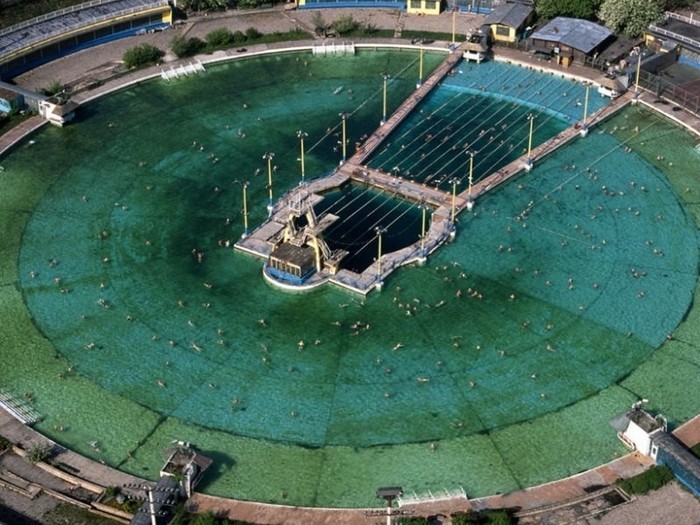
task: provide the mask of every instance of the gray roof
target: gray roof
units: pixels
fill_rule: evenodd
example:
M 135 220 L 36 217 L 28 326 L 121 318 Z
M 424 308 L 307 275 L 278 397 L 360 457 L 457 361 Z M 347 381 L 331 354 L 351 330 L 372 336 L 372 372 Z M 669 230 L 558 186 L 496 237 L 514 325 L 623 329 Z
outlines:
M 484 24 L 490 25 L 493 24 L 498 24 L 515 28 L 519 28 L 527 19 L 531 14 L 533 10 L 531 6 L 518 3 L 506 3 L 497 6 L 490 14 L 485 17 Z
M 556 42 L 566 45 L 588 54 L 599 45 L 613 34 L 609 29 L 589 21 L 578 19 L 563 17 L 557 17 L 529 37 L 534 39 Z
M 167 0 L 92 0 L 92 1 L 50 13 L 4 29 L 0 31 L 0 59 L 26 47 L 33 45 L 70 31 L 91 26 L 97 23 L 121 16 L 136 13 L 157 7 L 168 6 Z

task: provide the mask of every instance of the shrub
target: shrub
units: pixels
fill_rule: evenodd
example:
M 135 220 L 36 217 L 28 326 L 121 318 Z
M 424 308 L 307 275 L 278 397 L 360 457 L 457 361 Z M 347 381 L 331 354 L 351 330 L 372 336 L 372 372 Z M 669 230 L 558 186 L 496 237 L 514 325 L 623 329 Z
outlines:
M 650 468 L 644 472 L 638 475 L 620 482 L 619 487 L 629 494 L 644 494 L 652 490 L 656 490 L 674 479 L 674 475 L 670 469 L 663 465 L 657 465 Z
M 0 437 L 0 452 L 10 449 L 12 445 L 10 441 L 2 437 Z M 0 116 L 0 122 L 3 120 L 1 114 Z
M 170 45 L 174 54 L 179 58 L 191 57 L 202 51 L 206 45 L 204 41 L 196 37 L 187 38 L 182 35 L 177 35 L 172 40 Z
M 229 29 L 225 28 L 219 28 L 208 33 L 205 37 L 206 43 L 209 48 L 220 48 L 225 47 L 229 45 L 234 42 L 234 35 Z
M 33 463 L 43 462 L 49 459 L 51 454 L 51 448 L 48 444 L 44 443 L 34 443 L 28 448 L 27 458 Z
M 261 37 L 263 35 L 257 29 L 253 27 L 249 27 L 245 32 L 246 38 L 249 40 L 254 40 Z
M 337 19 L 333 22 L 332 27 L 338 35 L 342 35 L 354 32 L 359 28 L 359 23 L 354 19 L 352 15 L 343 15 Z
M 46 96 L 52 96 L 61 93 L 64 89 L 63 84 L 58 80 L 53 80 L 48 86 L 39 89 L 39 93 Z
M 238 30 L 233 33 L 233 42 L 236 43 L 241 43 L 245 42 L 246 38 L 246 36 L 242 31 Z
M 126 69 L 133 69 L 143 67 L 148 65 L 157 64 L 163 56 L 164 52 L 158 48 L 148 43 L 144 43 L 127 49 L 123 56 L 123 59 Z

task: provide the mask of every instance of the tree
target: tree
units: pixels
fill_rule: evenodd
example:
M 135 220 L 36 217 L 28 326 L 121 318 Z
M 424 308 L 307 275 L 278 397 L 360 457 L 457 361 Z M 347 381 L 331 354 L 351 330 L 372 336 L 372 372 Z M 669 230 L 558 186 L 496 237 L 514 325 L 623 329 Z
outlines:
M 128 69 L 132 69 L 158 63 L 164 54 L 164 52 L 158 48 L 148 43 L 144 43 L 127 49 L 123 56 L 124 65 Z
M 187 11 L 197 11 L 220 10 L 225 10 L 228 4 L 228 0 L 185 0 L 181 2 L 181 8 Z
M 354 19 L 352 15 L 344 15 L 341 16 L 333 22 L 332 26 L 336 33 L 340 35 L 351 33 L 359 28 L 359 23 Z
M 601 3 L 601 0 L 537 0 L 535 10 L 539 17 L 550 19 L 559 16 L 563 16 L 586 19 L 591 19 L 595 18 L 596 12 Z
M 174 54 L 179 58 L 194 56 L 205 48 L 206 43 L 197 37 L 187 38 L 182 35 L 176 35 L 171 42 L 171 48 Z
M 311 21 L 314 26 L 314 30 L 317 35 L 323 35 L 327 31 L 328 25 L 323 16 L 321 11 L 316 10 L 311 18 Z
M 622 33 L 630 37 L 636 37 L 642 34 L 648 27 L 652 23 L 657 22 L 663 19 L 664 14 L 661 0 L 603 0 L 599 14 L 599 18 L 605 22 L 606 27 L 617 33 Z
M 213 49 L 225 47 L 234 42 L 234 36 L 232 32 L 227 28 L 220 28 L 212 31 L 207 34 L 205 38 L 207 45 L 210 49 Z

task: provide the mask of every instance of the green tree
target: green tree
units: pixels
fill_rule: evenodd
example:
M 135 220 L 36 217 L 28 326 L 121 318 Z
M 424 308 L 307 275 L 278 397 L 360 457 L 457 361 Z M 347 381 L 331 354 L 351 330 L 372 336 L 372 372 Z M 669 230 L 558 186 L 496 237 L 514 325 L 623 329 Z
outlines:
M 186 11 L 194 11 L 225 10 L 228 5 L 228 0 L 181 0 L 180 5 L 181 8 Z
M 254 40 L 262 36 L 262 32 L 261 34 L 257 29 L 253 27 L 250 27 L 246 29 L 245 34 L 247 39 L 250 40 Z
M 478 525 L 479 520 L 475 512 L 471 511 L 466 512 L 457 512 L 451 516 L 451 521 L 452 525 Z
M 636 37 L 642 34 L 648 27 L 652 23 L 662 20 L 664 16 L 663 5 L 661 0 L 603 0 L 598 17 L 605 22 L 606 27 L 617 33 L 622 33 L 630 37 Z
M 124 64 L 127 69 L 133 69 L 142 67 L 153 64 L 157 64 L 163 56 L 164 52 L 158 48 L 148 43 L 144 43 L 134 47 L 128 48 L 124 54 L 123 57 Z
M 535 5 L 535 9 L 538 16 L 543 18 L 550 19 L 559 16 L 587 19 L 592 19 L 596 17 L 596 12 L 601 4 L 601 0 L 538 0 Z
M 47 86 L 39 89 L 39 93 L 48 96 L 52 96 L 60 93 L 64 91 L 64 87 L 62 83 L 58 80 L 54 80 Z
M 229 45 L 234 42 L 234 36 L 232 32 L 227 28 L 220 28 L 214 30 L 210 32 L 205 36 L 205 40 L 208 47 L 212 49 L 220 48 L 225 47 Z
M 239 0 L 237 4 L 240 9 L 253 9 L 258 7 L 265 3 L 265 0 Z
M 182 35 L 176 35 L 172 40 L 170 45 L 173 52 L 178 58 L 181 58 L 193 56 L 202 51 L 206 46 L 205 42 L 198 38 L 197 37 L 187 38 Z
M 334 21 L 332 25 L 337 34 L 342 35 L 351 33 L 359 28 L 359 23 L 354 19 L 352 15 L 343 15 Z
M 212 512 L 207 512 L 202 514 L 197 514 L 193 516 L 189 523 L 191 525 L 216 525 L 217 521 L 215 516 Z
M 33 463 L 43 462 L 47 460 L 51 457 L 51 447 L 47 443 L 39 442 L 34 442 L 29 448 L 27 452 L 27 458 Z
M 325 33 L 328 27 L 328 25 L 323 16 L 320 10 L 316 10 L 311 17 L 311 21 L 314 27 L 314 30 L 317 35 L 321 35 Z

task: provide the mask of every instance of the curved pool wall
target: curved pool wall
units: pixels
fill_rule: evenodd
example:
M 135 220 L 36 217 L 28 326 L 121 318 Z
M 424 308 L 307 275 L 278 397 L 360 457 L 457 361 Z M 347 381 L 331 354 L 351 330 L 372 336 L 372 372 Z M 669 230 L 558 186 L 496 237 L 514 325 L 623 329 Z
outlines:
M 540 163 L 532 171 L 480 200 L 472 212 L 460 215 L 456 241 L 438 250 L 424 266 L 395 271 L 383 291 L 362 299 L 331 288 L 300 295 L 281 294 L 264 283 L 257 260 L 218 247 L 218 240 L 236 238 L 242 232 L 240 180 L 250 180 L 251 225 L 263 221 L 267 200 L 262 153 L 275 151 L 275 195 L 298 182 L 296 129 L 308 131 L 307 173 L 325 173 L 337 160 L 333 151 L 338 112 L 361 108 L 348 122 L 351 137 L 370 132 L 382 107 L 376 81 L 382 72 L 409 70 L 418 58 L 408 53 L 382 52 L 315 60 L 307 56 L 268 57 L 226 64 L 180 83 L 149 82 L 90 103 L 77 126 L 41 130 L 2 159 L 2 288 L 3 321 L 1 388 L 29 397 L 45 419 L 36 427 L 46 435 L 86 455 L 146 478 L 157 478 L 162 452 L 174 438 L 193 442 L 216 461 L 202 488 L 205 492 L 244 499 L 312 506 L 375 506 L 375 487 L 396 484 L 416 493 L 461 487 L 472 497 L 514 490 L 579 472 L 625 453 L 607 421 L 642 396 L 677 424 L 697 413 L 698 325 L 692 304 L 697 278 L 697 183 L 692 176 L 694 139 L 666 121 L 640 108 L 630 108 Z M 411 91 L 416 79 L 395 73 L 396 104 Z M 465 64 L 463 75 L 485 72 Z

